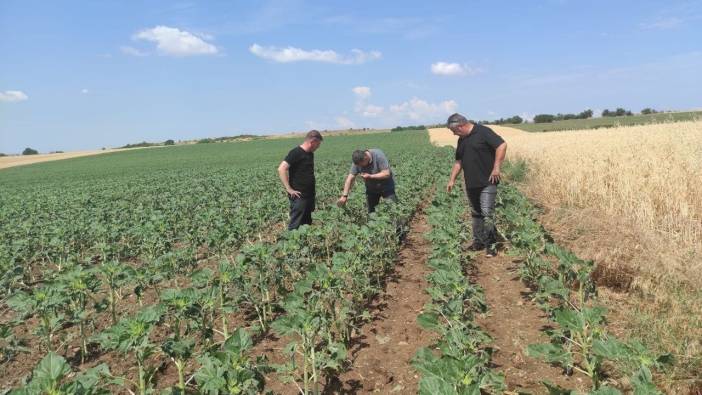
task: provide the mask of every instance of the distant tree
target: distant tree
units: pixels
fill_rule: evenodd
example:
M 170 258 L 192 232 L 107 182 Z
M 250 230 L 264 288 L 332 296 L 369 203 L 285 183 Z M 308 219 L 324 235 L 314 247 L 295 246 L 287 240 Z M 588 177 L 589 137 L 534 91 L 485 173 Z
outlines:
M 391 129 L 391 132 L 407 131 L 416 130 L 425 130 L 427 126 L 423 125 L 413 125 L 409 126 L 404 126 L 406 127 L 398 126 L 396 127 Z
M 0 153 L 0 157 L 3 157 L 8 156 L 6 154 L 2 153 Z
M 205 139 L 201 139 L 196 142 L 199 144 L 212 143 L 213 141 L 212 139 L 208 138 L 203 138 Z
M 38 154 L 38 151 L 34 149 L 27 147 L 22 153 L 22 155 L 34 155 Z
M 593 114 L 593 110 L 589 109 L 578 114 L 577 118 L 580 119 L 587 119 L 592 118 Z
M 625 109 L 620 107 L 615 110 L 615 116 L 622 116 L 626 115 L 626 111 Z
M 641 114 L 646 115 L 654 113 L 655 110 L 654 110 L 650 108 L 645 108 L 641 110 Z
M 554 115 L 550 114 L 539 114 L 534 116 L 534 123 L 550 123 L 554 121 L 555 119 Z
M 505 123 L 508 124 L 519 124 L 523 123 L 523 119 L 520 116 L 516 115 L 515 116 L 508 118 L 505 119 Z
M 601 116 L 603 117 L 607 117 L 614 116 L 614 113 L 607 109 L 606 109 L 602 111 Z
M 168 146 L 175 145 L 175 144 L 174 140 L 170 139 L 169 139 L 164 142 L 164 145 Z
M 118 148 L 122 148 L 125 149 L 130 148 L 138 148 L 155 146 L 157 144 L 153 143 L 149 143 L 144 141 L 143 142 L 134 144 L 128 144 Z

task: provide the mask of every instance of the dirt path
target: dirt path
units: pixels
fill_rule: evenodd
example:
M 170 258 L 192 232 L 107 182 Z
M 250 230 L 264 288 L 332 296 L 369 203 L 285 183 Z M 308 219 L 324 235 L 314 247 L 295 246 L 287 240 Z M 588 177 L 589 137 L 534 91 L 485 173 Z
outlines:
M 55 153 L 46 154 L 28 155 L 21 156 L 17 155 L 0 157 L 0 169 L 37 163 L 52 161 L 75 158 L 81 157 L 98 155 L 131 150 L 153 148 L 160 148 L 163 146 L 153 146 L 155 147 L 120 148 L 101 150 L 79 151 Z
M 477 257 L 477 282 L 484 289 L 488 307 L 488 315 L 477 320 L 480 325 L 493 337 L 496 351 L 492 358 L 496 370 L 504 372 L 507 386 L 511 391 L 524 391 L 534 393 L 547 393 L 546 389 L 541 382 L 547 380 L 567 388 L 582 390 L 586 389 L 587 379 L 576 375 L 569 377 L 564 375 L 562 369 L 526 356 L 525 349 L 529 344 L 549 342 L 548 336 L 541 330 L 550 324 L 546 316 L 530 299 L 530 289 L 525 286 L 520 279 L 517 270 L 519 263 L 501 251 L 496 258 L 487 258 L 482 254 Z
M 396 261 L 395 272 L 389 275 L 385 292 L 375 299 L 370 309 L 373 319 L 361 329 L 360 334 L 356 334 L 349 351 L 351 363 L 349 370 L 338 377 L 331 380 L 323 392 L 329 394 L 346 394 L 391 393 L 404 394 L 417 393 L 419 376 L 409 362 L 420 347 L 429 346 L 434 340 L 434 336 L 417 325 L 416 318 L 429 298 L 425 291 L 428 286 L 425 278 L 429 271 L 425 264 L 431 249 L 430 243 L 425 240 L 423 235 L 430 230 L 425 215 L 420 209 L 410 224 L 410 231 Z M 283 363 L 284 359 L 282 350 L 286 344 L 285 340 L 270 335 L 255 346 L 253 355 L 266 355 L 272 363 Z M 268 376 L 267 389 L 280 394 L 298 394 L 295 384 L 282 384 L 272 374 Z
M 330 389 L 329 393 L 355 394 L 376 393 L 387 393 L 408 394 L 417 393 L 419 376 L 410 363 L 418 349 L 429 345 L 435 340 L 435 336 L 419 327 L 416 320 L 428 300 L 426 275 L 430 272 L 426 262 L 431 251 L 431 245 L 423 236 L 431 229 L 426 220 L 426 214 L 419 211 L 412 222 L 406 243 L 401 250 L 397 261 L 396 272 L 378 302 L 384 307 L 379 311 L 374 320 L 362 328 L 361 344 L 355 349 L 350 370 L 339 377 L 338 387 Z
M 458 138 L 447 128 L 433 128 L 428 130 L 431 143 L 437 146 L 456 146 Z M 517 136 L 525 136 L 530 133 L 514 128 L 495 125 L 486 125 L 489 127 L 502 137 L 509 143 L 510 139 Z

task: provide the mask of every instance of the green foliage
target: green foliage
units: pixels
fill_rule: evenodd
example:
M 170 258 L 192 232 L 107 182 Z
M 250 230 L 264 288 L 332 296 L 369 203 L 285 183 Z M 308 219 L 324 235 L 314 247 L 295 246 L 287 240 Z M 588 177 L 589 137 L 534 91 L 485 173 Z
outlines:
M 535 115 L 533 119 L 534 123 L 549 123 L 554 121 L 556 117 L 550 114 L 537 114 L 539 115 Z
M 88 370 L 72 377 L 72 371 L 70 366 L 62 356 L 58 355 L 53 352 L 49 352 L 36 366 L 31 375 L 31 379 L 24 385 L 20 388 L 12 390 L 8 394 L 15 395 L 36 395 L 40 394 L 51 395 L 98 395 L 109 394 L 110 392 L 100 384 L 100 379 L 105 376 L 109 376 L 109 370 L 107 366 L 102 364 Z
M 487 308 L 482 291 L 477 285 L 471 283 L 465 274 L 463 265 L 471 259 L 462 252 L 462 245 L 468 241 L 467 231 L 459 220 L 466 209 L 457 195 L 438 194 L 427 211 L 432 229 L 425 237 L 432 243 L 432 253 L 427 264 L 434 270 L 426 277 L 432 286 L 426 290 L 432 298 L 417 319 L 418 323 L 422 328 L 436 332 L 440 337 L 436 345 L 440 351 L 438 355 L 426 348 L 420 349 L 412 360 L 412 364 L 422 375 L 420 382 L 419 394 L 462 394 L 501 393 L 506 389 L 503 375 L 492 371 L 489 366 L 492 351 L 489 345 L 491 339 L 482 329 L 473 322 L 473 314 L 485 312 Z
M 603 110 L 602 113 L 602 117 L 614 117 L 627 116 L 631 116 L 634 114 L 630 111 L 622 108 L 618 108 L 615 110 L 611 111 L 607 109 Z
M 123 149 L 136 148 L 141 148 L 150 147 L 158 145 L 159 144 L 154 143 L 150 143 L 145 141 L 139 143 L 127 144 L 123 146 L 119 147 L 119 148 Z
M 28 147 L 23 150 L 22 155 L 37 155 L 38 153 L 38 151 L 34 149 Z
M 494 124 L 498 125 L 505 124 L 520 124 L 524 122 L 523 118 L 517 115 L 514 116 L 506 118 L 503 118 L 497 119 L 491 122 L 487 121 L 482 122 L 482 123 L 487 124 Z
M 569 130 L 594 129 L 663 123 L 670 123 L 686 121 L 694 121 L 702 118 L 702 111 L 691 111 L 689 112 L 652 112 L 648 114 L 626 116 L 613 116 L 582 119 L 554 120 L 549 123 L 524 123 L 515 125 L 513 127 L 530 132 L 564 131 Z
M 426 130 L 426 129 L 425 125 L 414 125 L 410 126 L 403 126 L 405 127 L 399 126 L 395 127 L 391 129 L 391 132 L 410 131 L 421 131 Z
M 99 385 L 121 386 L 125 392 L 152 393 L 158 384 L 156 368 L 172 363 L 179 374 L 171 393 L 260 393 L 266 364 L 249 358 L 251 339 L 240 330 L 231 331 L 232 314 L 251 320 L 258 335 L 271 331 L 290 334 L 290 364 L 277 367 L 301 384 L 304 380 L 303 355 L 308 356 L 308 387 L 318 387 L 320 381 L 349 367 L 347 348 L 370 315 L 365 306 L 382 288 L 392 267 L 410 218 L 438 175 L 449 170 L 451 151 L 430 146 L 427 133 L 406 133 L 401 136 L 388 133 L 349 137 L 328 137 L 315 155 L 318 185 L 315 225 L 265 237 L 260 231 L 286 219 L 288 203 L 273 169 L 297 140 L 276 140 L 181 146 L 157 150 L 137 150 L 6 170 L 0 173 L 0 182 L 11 187 L 0 189 L 0 290 L 16 316 L 0 328 L 5 359 L 15 358 L 23 350 L 23 339 L 14 336 L 14 329 L 29 317 L 37 317 L 36 333 L 47 351 L 74 348 L 88 364 L 87 356 L 116 351 L 135 367 L 119 372 L 119 378 L 107 372 L 95 377 Z M 361 144 L 382 147 L 390 157 L 397 182 L 398 204 L 382 203 L 374 214 L 367 215 L 361 193 L 354 193 L 344 209 L 335 206 L 339 184 L 348 171 L 347 154 Z M 96 323 L 108 321 L 113 324 L 96 334 Z
M 650 368 L 661 369 L 672 360 L 669 355 L 655 356 L 637 341 L 621 342 L 606 331 L 606 309 L 598 305 L 596 287 L 592 277 L 594 262 L 580 259 L 570 251 L 554 243 L 536 220 L 536 210 L 518 190 L 507 182 L 501 184 L 497 209 L 498 217 L 503 225 L 505 236 L 511 241 L 515 254 L 524 257 L 519 273 L 524 281 L 535 289 L 535 299 L 549 315 L 555 327 L 547 332 L 551 339 L 550 343 L 529 345 L 526 352 L 529 356 L 562 366 L 566 373 L 578 371 L 591 379 L 593 394 L 619 394 L 618 390 L 605 384 L 607 373 L 605 369 L 606 364 L 611 365 L 619 376 L 629 377 L 635 393 L 659 393 L 651 379 Z M 544 383 L 551 394 L 568 394 L 572 392 L 549 383 Z M 509 181 L 513 166 L 507 165 L 505 169 Z
M 253 362 L 245 355 L 252 345 L 251 339 L 246 331 L 238 328 L 223 344 L 220 349 L 199 357 L 198 361 L 201 366 L 194 376 L 201 393 L 209 395 L 241 394 L 248 395 L 258 394 L 263 391 L 264 381 L 263 373 L 269 369 L 261 361 Z

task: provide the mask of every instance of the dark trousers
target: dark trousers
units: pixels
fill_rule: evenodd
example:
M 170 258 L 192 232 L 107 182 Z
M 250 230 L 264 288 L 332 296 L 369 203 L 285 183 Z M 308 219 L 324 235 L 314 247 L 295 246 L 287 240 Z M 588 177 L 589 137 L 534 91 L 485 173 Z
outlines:
M 379 203 L 381 197 L 385 199 L 389 200 L 393 202 L 397 202 L 397 199 L 394 188 L 393 189 L 389 189 L 379 193 L 377 193 L 366 191 L 366 195 L 368 207 L 368 212 L 370 213 L 374 212 L 376 207 Z
M 287 230 L 293 230 L 298 228 L 302 225 L 311 225 L 312 221 L 312 217 L 311 215 L 315 208 L 315 196 L 310 197 L 289 198 L 290 204 L 290 222 Z
M 472 207 L 471 213 L 472 215 L 472 226 L 474 243 L 486 247 L 490 246 L 496 242 L 496 234 L 494 210 L 497 191 L 497 186 L 493 184 L 484 187 L 472 188 L 467 188 L 467 195 Z

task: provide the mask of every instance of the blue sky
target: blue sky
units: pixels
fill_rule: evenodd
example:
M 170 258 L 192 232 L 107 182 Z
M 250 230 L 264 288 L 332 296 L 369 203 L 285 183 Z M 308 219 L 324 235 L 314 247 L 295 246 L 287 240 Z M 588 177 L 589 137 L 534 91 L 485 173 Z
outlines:
M 454 110 L 476 119 L 493 119 L 517 114 L 528 117 L 538 113 L 578 112 L 591 107 L 594 111 L 621 106 L 637 111 L 646 106 L 661 109 L 702 108 L 702 1 L 393 1 L 106 1 L 64 1 L 0 0 L 0 152 L 16 153 L 28 146 L 40 151 L 90 149 L 122 145 L 130 142 L 213 137 L 246 133 L 278 133 L 319 128 L 375 127 L 442 122 Z

